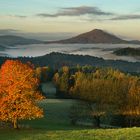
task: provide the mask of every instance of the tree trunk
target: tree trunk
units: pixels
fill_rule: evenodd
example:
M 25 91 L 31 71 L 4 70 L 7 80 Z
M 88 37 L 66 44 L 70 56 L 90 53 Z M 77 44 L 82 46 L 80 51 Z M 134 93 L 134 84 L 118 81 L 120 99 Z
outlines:
M 96 127 L 98 127 L 99 129 L 100 125 L 100 116 L 96 116 L 95 119 L 96 123 Z
M 18 129 L 18 126 L 17 119 L 14 119 L 13 121 L 13 125 L 14 129 Z

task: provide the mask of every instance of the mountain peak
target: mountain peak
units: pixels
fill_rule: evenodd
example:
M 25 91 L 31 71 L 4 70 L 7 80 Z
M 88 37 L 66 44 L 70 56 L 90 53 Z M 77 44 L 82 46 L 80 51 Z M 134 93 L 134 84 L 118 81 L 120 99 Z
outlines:
M 122 43 L 125 41 L 115 36 L 104 31 L 100 29 L 95 29 L 93 30 L 92 30 L 88 32 L 81 34 L 75 37 L 73 37 L 69 39 L 57 41 L 57 43 L 74 43 L 87 44 L 102 43 L 108 43 L 113 44 Z
M 105 32 L 103 30 L 99 29 L 93 29 L 93 30 L 89 32 Z
M 94 29 L 88 32 L 84 33 L 83 34 L 84 35 L 90 36 L 88 35 L 95 36 L 95 35 L 98 36 L 103 36 L 107 35 L 105 36 L 110 35 L 111 37 L 111 34 L 108 33 L 103 30 L 99 29 Z M 112 36 L 113 36 L 114 35 L 112 35 Z M 82 34 L 81 34 L 81 35 L 82 35 Z
M 121 44 L 119 43 L 126 44 L 140 44 L 140 41 L 127 41 L 120 38 L 112 34 L 100 29 L 94 29 L 90 31 L 76 36 L 68 39 L 56 41 L 48 42 L 45 43 L 55 43 L 70 44 L 95 44 L 99 43 L 108 44 Z

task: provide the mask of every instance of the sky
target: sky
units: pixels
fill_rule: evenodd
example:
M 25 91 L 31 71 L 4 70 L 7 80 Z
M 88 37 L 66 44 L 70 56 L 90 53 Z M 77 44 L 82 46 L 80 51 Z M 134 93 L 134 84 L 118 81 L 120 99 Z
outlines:
M 18 32 L 39 33 L 57 34 L 57 36 L 62 33 L 69 33 L 78 34 L 92 30 L 96 28 L 104 30 L 117 35 L 123 38 L 130 39 L 140 39 L 140 0 L 0 0 L 0 31 Z

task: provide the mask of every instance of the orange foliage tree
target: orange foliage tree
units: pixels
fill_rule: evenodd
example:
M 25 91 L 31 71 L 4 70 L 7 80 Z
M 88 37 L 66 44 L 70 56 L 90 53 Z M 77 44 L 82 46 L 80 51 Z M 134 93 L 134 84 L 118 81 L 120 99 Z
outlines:
M 3 121 L 9 121 L 13 123 L 13 127 L 16 128 L 18 128 L 18 120 L 29 119 L 33 119 L 43 117 L 43 111 L 42 109 L 38 107 L 37 102 L 38 101 L 44 98 L 43 97 L 39 92 L 38 90 L 39 80 L 36 78 L 33 67 L 30 63 L 24 64 L 17 60 L 7 60 L 2 66 L 0 72 L 0 120 Z

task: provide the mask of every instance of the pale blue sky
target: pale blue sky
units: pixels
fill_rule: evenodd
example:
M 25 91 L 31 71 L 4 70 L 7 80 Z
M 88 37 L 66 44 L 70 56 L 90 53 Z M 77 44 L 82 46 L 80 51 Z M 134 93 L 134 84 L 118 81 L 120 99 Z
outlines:
M 0 13 L 3 14 L 22 14 L 31 15 L 36 13 L 39 12 L 51 11 L 55 11 L 59 8 L 64 7 L 73 7 L 85 5 L 89 6 L 93 6 L 100 7 L 101 9 L 115 12 L 120 13 L 125 12 L 123 13 L 140 12 L 140 0 L 0 0 Z
M 0 0 L 0 29 L 15 29 L 30 32 L 72 32 L 79 33 L 83 32 L 97 28 L 103 29 L 116 34 L 124 36 L 129 38 L 140 39 L 140 27 L 139 29 L 140 21 L 140 0 Z

